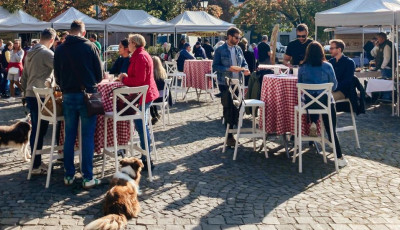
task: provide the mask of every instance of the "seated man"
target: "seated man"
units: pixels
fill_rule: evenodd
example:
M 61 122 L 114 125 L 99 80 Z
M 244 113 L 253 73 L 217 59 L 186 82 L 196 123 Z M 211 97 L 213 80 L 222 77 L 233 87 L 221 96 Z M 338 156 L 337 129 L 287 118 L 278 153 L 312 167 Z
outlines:
M 206 53 L 203 47 L 202 47 L 200 42 L 196 42 L 195 47 L 196 48 L 194 52 L 193 52 L 195 57 L 198 58 L 206 59 L 207 58 Z
M 189 43 L 185 43 L 182 50 L 180 52 L 177 62 L 177 67 L 178 71 L 183 72 L 184 68 L 184 64 L 185 60 L 190 59 L 194 59 L 194 58 L 190 53 L 191 47 Z
M 121 73 L 127 73 L 127 71 L 129 66 L 129 62 L 130 56 L 128 45 L 129 45 L 128 39 L 124 39 L 120 41 L 118 51 L 119 55 L 120 55 L 113 65 L 109 72 L 110 74 L 114 74 L 117 76 Z
M 353 87 L 353 78 L 355 70 L 355 65 L 354 61 L 350 58 L 344 55 L 343 52 L 345 48 L 345 44 L 341 39 L 330 40 L 330 52 L 332 57 L 329 61 L 333 66 L 337 81 L 338 85 L 336 89 L 332 94 L 335 100 L 335 101 L 347 98 L 349 98 Z

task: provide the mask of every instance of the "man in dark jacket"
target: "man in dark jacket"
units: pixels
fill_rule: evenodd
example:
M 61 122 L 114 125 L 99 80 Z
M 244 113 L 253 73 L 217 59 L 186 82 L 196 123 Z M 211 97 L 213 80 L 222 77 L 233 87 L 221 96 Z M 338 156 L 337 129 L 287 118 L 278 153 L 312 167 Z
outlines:
M 88 116 L 87 112 L 87 108 L 84 101 L 84 95 L 83 90 L 89 93 L 96 92 L 96 84 L 102 80 L 103 72 L 98 48 L 91 42 L 84 37 L 86 33 L 84 24 L 81 20 L 76 20 L 71 23 L 70 35 L 67 36 L 65 42 L 57 47 L 54 58 L 54 71 L 56 82 L 60 87 L 63 93 L 63 112 L 65 120 L 64 166 L 65 170 L 64 185 L 70 185 L 74 183 L 75 176 L 74 157 L 74 149 L 78 126 L 79 118 L 81 123 L 82 140 L 82 165 L 83 179 L 82 186 L 87 189 L 100 184 L 100 180 L 93 178 L 94 135 L 96 124 L 96 115 Z
M 189 43 L 185 43 L 183 46 L 183 48 L 180 52 L 179 56 L 177 60 L 177 68 L 179 72 L 183 72 L 184 68 L 184 64 L 185 60 L 190 59 L 194 59 L 194 58 L 190 53 L 191 47 Z
M 341 39 L 330 40 L 330 52 L 332 57 L 329 61 L 332 65 L 334 69 L 338 85 L 336 89 L 332 94 L 336 101 L 342 99 L 349 98 L 352 89 L 354 89 L 353 80 L 355 69 L 355 64 L 353 60 L 343 54 L 345 48 L 345 44 Z
M 258 46 L 259 63 L 262 64 L 271 64 L 270 55 L 271 57 L 271 49 L 269 45 L 267 44 L 268 40 L 268 36 L 267 35 L 263 35 L 262 40 Z
M 205 39 L 204 42 L 204 44 L 202 45 L 205 51 L 207 58 L 211 60 L 213 59 L 213 54 L 212 54 L 214 51 L 213 47 L 210 44 L 209 40 L 207 39 Z

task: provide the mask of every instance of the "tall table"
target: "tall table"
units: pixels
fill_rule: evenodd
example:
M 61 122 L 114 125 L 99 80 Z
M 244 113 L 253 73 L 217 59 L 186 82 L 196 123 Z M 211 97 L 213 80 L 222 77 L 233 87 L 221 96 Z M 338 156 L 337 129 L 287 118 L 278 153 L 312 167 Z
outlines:
M 196 91 L 197 97 L 199 101 L 199 98 L 202 90 L 206 90 L 206 83 L 207 83 L 210 89 L 211 85 L 210 81 L 206 82 L 205 77 L 205 74 L 209 74 L 212 73 L 212 64 L 213 60 L 197 60 L 193 59 L 191 60 L 185 60 L 184 67 L 184 72 L 186 75 L 186 87 L 188 87 L 187 92 L 188 92 L 190 88 L 194 88 Z M 197 89 L 201 90 L 198 92 Z
M 294 134 L 294 108 L 297 104 L 298 100 L 297 95 L 297 85 L 298 79 L 292 75 L 289 75 L 285 77 L 277 76 L 273 74 L 267 74 L 263 78 L 261 93 L 261 100 L 265 102 L 265 129 L 268 134 L 275 133 L 278 135 L 283 135 L 287 133 Z M 302 134 L 307 134 L 309 131 L 309 126 L 307 123 L 307 117 L 303 115 L 302 130 Z M 262 127 L 262 123 L 260 119 L 260 127 Z

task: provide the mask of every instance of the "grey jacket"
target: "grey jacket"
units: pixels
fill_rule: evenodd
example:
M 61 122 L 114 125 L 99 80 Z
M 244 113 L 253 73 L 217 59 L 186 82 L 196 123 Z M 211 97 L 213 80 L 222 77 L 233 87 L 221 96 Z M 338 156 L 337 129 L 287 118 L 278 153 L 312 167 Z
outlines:
M 230 67 L 231 66 L 232 66 L 231 54 L 228 48 L 227 42 L 215 50 L 213 62 L 212 66 L 213 70 L 213 71 L 217 71 L 217 77 L 219 86 L 220 85 L 226 85 L 225 78 L 226 77 L 232 78 L 232 72 L 228 71 Z M 242 50 L 237 46 L 235 46 L 236 60 L 237 60 L 238 66 L 248 69 L 248 66 L 243 54 Z M 239 77 L 242 81 L 243 79 L 243 72 L 239 72 Z
M 23 89 L 25 93 L 25 97 L 35 97 L 33 90 L 33 87 L 41 88 L 45 88 L 45 81 L 52 83 L 53 81 L 53 69 L 54 53 L 49 49 L 45 46 L 41 44 L 37 44 L 28 52 L 25 61 L 24 69 L 22 75 L 21 80 L 21 84 Z

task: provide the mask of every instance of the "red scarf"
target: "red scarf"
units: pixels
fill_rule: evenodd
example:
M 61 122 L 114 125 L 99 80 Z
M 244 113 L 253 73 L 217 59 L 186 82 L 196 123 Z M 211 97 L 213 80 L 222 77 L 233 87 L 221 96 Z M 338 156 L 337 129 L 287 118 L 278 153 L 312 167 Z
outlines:
M 19 76 L 22 76 L 23 67 L 22 62 L 10 62 L 7 67 L 6 70 L 7 71 L 10 69 L 8 68 L 14 67 L 19 69 Z

